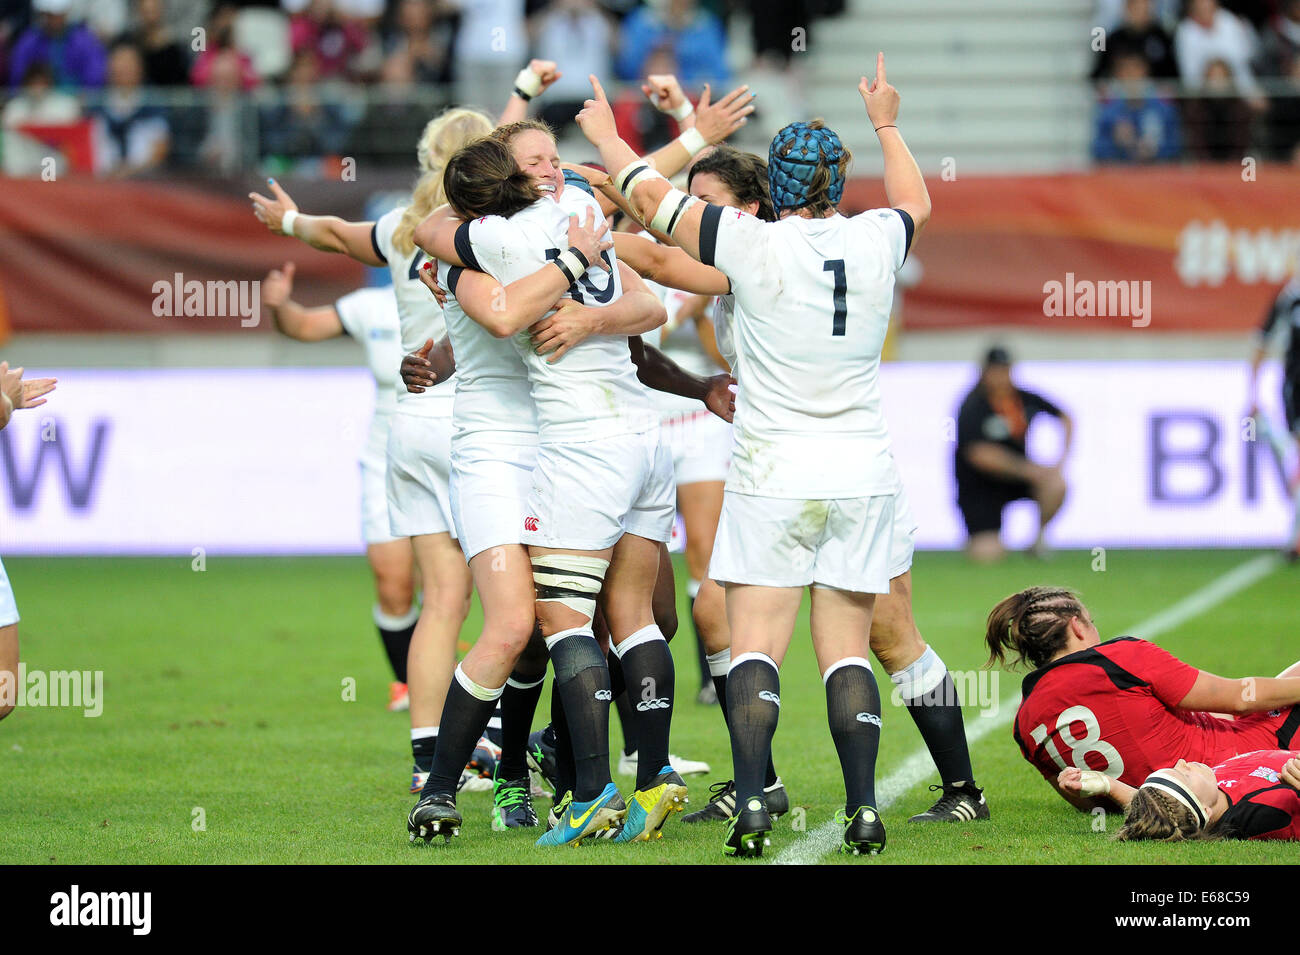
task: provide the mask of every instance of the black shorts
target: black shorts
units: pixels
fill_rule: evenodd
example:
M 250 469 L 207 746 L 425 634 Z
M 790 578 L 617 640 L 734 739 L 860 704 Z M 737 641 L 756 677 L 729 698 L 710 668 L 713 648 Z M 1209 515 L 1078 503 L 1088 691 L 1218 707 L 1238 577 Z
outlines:
M 968 479 L 958 484 L 958 505 L 969 535 L 1001 530 L 1003 509 L 1013 501 L 1032 498 L 1032 488 L 1028 482 L 1018 481 L 1005 482 L 975 479 Z

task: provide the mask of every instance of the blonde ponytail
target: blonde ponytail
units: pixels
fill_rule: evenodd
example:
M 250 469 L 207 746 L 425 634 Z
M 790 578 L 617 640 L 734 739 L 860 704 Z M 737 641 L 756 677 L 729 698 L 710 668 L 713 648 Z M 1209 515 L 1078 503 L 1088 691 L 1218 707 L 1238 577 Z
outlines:
M 468 143 L 492 133 L 494 125 L 491 119 L 477 110 L 456 107 L 446 110 L 426 125 L 416 149 L 422 175 L 413 190 L 410 203 L 406 208 L 393 236 L 393 244 L 402 255 L 410 255 L 415 249 L 413 235 L 415 228 L 436 208 L 444 203 L 443 173 L 448 159 Z

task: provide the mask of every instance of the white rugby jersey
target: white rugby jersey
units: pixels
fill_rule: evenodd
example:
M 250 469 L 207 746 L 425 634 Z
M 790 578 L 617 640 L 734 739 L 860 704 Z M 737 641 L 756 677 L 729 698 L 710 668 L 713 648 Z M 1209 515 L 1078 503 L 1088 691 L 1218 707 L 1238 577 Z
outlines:
M 734 331 L 735 296 L 731 293 L 715 297 L 712 316 L 716 340 L 720 353 L 731 367 L 731 375 L 739 381 L 738 364 Z
M 396 407 L 402 357 L 397 306 L 392 289 L 388 287 L 369 287 L 350 292 L 336 301 L 335 309 L 346 332 L 364 348 L 368 365 L 376 384 L 376 398 L 366 450 L 382 455 L 386 446 L 391 416 Z
M 896 209 L 875 209 L 850 218 L 837 214 L 825 219 L 786 218 L 770 224 L 738 210 L 710 205 L 701 220 L 701 260 L 722 270 L 730 279 L 735 300 L 734 335 L 741 385 L 737 398 L 733 460 L 726 485 L 729 490 L 762 496 L 805 499 L 849 498 L 892 493 L 900 486 L 882 408 L 878 374 L 897 270 L 906 258 L 912 230 L 911 218 Z
M 527 369 L 511 341 L 495 337 L 466 314 L 453 295 L 465 268 L 438 261 L 438 283 L 452 293 L 444 310 L 447 331 L 454 351 L 457 367 L 453 417 L 453 445 L 470 437 L 495 442 L 514 444 L 535 444 L 537 440 L 537 421 Z
M 419 280 L 419 270 L 429 258 L 418 247 L 407 256 L 393 246 L 393 236 L 406 207 L 398 207 L 383 215 L 372 228 L 371 238 L 374 251 L 388 266 L 392 280 L 392 292 L 395 297 L 399 316 L 401 349 L 404 354 L 415 351 L 429 339 L 439 341 L 447 331 L 442 311 L 433 295 Z M 404 387 L 397 390 L 398 409 L 404 413 L 438 417 L 450 416 L 455 388 L 453 376 L 420 394 L 409 393 Z
M 616 435 L 642 432 L 658 426 L 659 414 L 637 377 L 625 336 L 591 336 L 565 354 L 557 363 L 536 354 L 527 328 L 511 339 L 528 372 L 541 442 L 583 442 Z M 463 224 L 456 234 L 456 252 L 465 265 L 488 273 L 504 285 L 534 273 L 566 248 L 569 216 L 591 207 L 600 216 L 598 203 L 578 188 L 564 188 L 556 200 L 544 197 L 508 219 L 492 215 Z M 622 291 L 614 250 L 602 253 L 613 272 L 607 272 L 593 264 L 567 294 L 582 304 L 603 307 L 620 298 Z

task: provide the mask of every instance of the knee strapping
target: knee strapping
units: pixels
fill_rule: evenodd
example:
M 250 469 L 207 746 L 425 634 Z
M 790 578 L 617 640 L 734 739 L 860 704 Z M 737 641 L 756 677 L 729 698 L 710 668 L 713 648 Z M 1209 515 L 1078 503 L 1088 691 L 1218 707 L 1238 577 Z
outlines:
M 539 602 L 557 602 L 585 616 L 589 622 L 594 617 L 597 597 L 600 593 L 609 564 L 609 560 L 573 554 L 549 554 L 531 558 L 537 598 Z M 548 648 L 553 638 L 547 638 Z

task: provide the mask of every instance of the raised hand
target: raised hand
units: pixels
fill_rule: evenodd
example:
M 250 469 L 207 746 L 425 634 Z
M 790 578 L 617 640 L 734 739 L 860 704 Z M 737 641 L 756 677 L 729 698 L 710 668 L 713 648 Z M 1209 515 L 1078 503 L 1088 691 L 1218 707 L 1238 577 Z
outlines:
M 282 269 L 272 269 L 261 282 L 261 296 L 263 305 L 273 308 L 277 308 L 285 304 L 292 296 L 293 283 L 296 266 L 294 262 L 290 261 L 285 263 Z
M 641 84 L 641 89 L 655 108 L 661 112 L 671 114 L 680 108 L 686 101 L 686 97 L 676 77 L 671 74 L 648 75 L 645 82 Z
M 899 114 L 900 98 L 898 91 L 887 82 L 883 52 L 879 52 L 874 79 L 869 83 L 867 77 L 863 76 L 860 81 L 858 89 L 863 99 L 869 118 L 876 129 L 889 125 L 895 125 Z
M 754 96 L 747 85 L 737 87 L 716 103 L 710 103 L 710 88 L 706 83 L 695 113 L 695 127 L 710 145 L 720 143 L 747 122 L 747 116 L 756 110 L 753 104 Z
M 438 380 L 428 356 L 435 343 L 429 338 L 418 350 L 403 357 L 400 368 L 401 377 L 408 391 L 415 394 L 423 393 L 427 387 L 433 387 Z
M 539 59 L 534 59 L 529 62 L 528 67 L 538 78 L 541 83 L 541 89 L 537 96 L 564 75 L 557 70 L 557 62 Z
M 22 407 L 23 395 L 23 385 L 22 380 L 23 368 L 10 369 L 7 361 L 0 361 L 0 393 L 8 398 L 12 408 L 16 410 Z
M 618 138 L 618 134 L 614 116 L 605 92 L 594 74 L 589 76 L 593 89 L 593 98 L 586 100 L 583 109 L 576 115 L 576 122 L 590 143 L 599 148 L 603 144 Z
M 614 245 L 613 240 L 609 233 L 609 223 L 603 218 L 597 218 L 593 209 L 589 208 L 585 210 L 583 220 L 580 222 L 576 213 L 569 216 L 568 240 L 570 247 L 575 247 L 584 255 L 588 262 L 599 267 L 608 272 L 612 271 L 610 266 L 600 254 Z
M 256 192 L 250 193 L 249 197 L 253 203 L 253 210 L 256 217 L 267 226 L 268 230 L 278 234 L 282 233 L 282 223 L 284 214 L 289 211 L 297 211 L 296 204 L 275 179 L 270 178 L 266 181 L 275 198 L 268 198 Z

